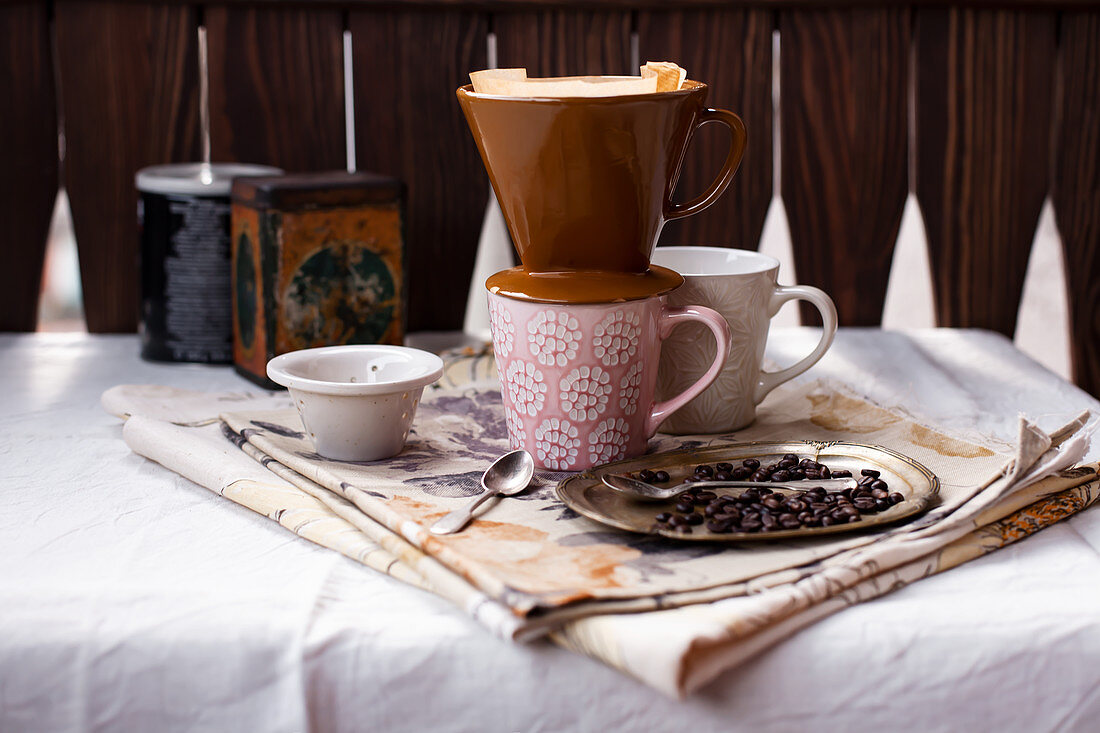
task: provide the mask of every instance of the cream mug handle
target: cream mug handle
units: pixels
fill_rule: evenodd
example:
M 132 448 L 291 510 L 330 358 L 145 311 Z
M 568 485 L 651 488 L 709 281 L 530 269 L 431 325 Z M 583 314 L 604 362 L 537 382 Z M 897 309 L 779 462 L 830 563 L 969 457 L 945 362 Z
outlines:
M 803 373 L 822 358 L 833 342 L 837 328 L 837 312 L 834 303 L 826 293 L 814 286 L 776 286 L 769 303 L 769 318 L 774 317 L 784 303 L 793 300 L 806 300 L 815 306 L 821 315 L 823 323 L 822 335 L 815 349 L 807 356 L 789 367 L 776 372 L 761 371 L 754 393 L 754 404 L 759 404 L 769 392 L 781 384 Z
M 666 339 L 677 326 L 690 321 L 701 322 L 711 330 L 717 342 L 716 356 L 710 367 L 704 375 L 682 393 L 665 401 L 654 404 L 646 423 L 646 437 L 652 437 L 661 423 L 675 411 L 697 396 L 711 385 L 718 376 L 728 360 L 732 344 L 730 327 L 724 317 L 712 309 L 702 306 L 670 307 L 664 304 L 659 320 L 659 341 Z

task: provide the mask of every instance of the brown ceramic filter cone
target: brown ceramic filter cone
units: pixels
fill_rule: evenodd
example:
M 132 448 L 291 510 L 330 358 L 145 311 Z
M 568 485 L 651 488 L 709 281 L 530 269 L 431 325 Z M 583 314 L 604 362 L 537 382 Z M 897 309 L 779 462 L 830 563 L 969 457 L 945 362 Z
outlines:
M 741 160 L 747 138 L 741 120 L 730 111 L 705 109 L 706 84 L 687 80 L 681 90 L 629 96 L 586 98 L 519 98 L 476 94 L 468 84 L 456 92 L 491 180 L 523 266 L 496 275 L 486 283 L 492 290 L 517 297 L 560 302 L 590 302 L 643 297 L 675 288 L 683 280 L 672 271 L 649 266 L 650 256 L 665 222 L 701 211 L 715 201 L 728 185 Z M 688 144 L 696 127 L 715 120 L 729 126 L 732 138 L 730 151 L 719 175 L 706 192 L 687 204 L 674 205 L 671 200 Z

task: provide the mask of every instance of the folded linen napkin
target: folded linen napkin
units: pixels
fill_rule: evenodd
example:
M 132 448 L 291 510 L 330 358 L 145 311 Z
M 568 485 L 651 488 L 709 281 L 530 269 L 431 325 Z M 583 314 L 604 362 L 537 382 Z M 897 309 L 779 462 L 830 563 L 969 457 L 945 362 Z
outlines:
M 938 433 L 897 412 L 875 406 L 833 384 L 794 385 L 769 400 L 755 425 L 732 436 L 659 439 L 660 448 L 773 438 L 850 439 L 887 445 L 928 465 L 943 481 L 943 504 L 916 521 L 876 534 L 801 542 L 704 546 L 615 532 L 566 511 L 545 488 L 520 501 L 504 501 L 458 537 L 434 538 L 424 528 L 476 492 L 480 470 L 506 447 L 499 396 L 486 384 L 426 394 L 409 449 L 392 461 L 358 465 L 326 461 L 313 453 L 292 409 L 247 411 L 235 402 L 220 426 L 195 417 L 225 409 L 225 397 L 178 393 L 175 413 L 188 419 L 164 422 L 175 410 L 161 389 L 157 411 L 149 411 L 148 388 L 119 387 L 104 395 L 104 405 L 117 414 L 138 414 L 126 425 L 125 438 L 135 450 L 317 542 L 452 600 L 499 635 L 521 639 L 556 628 L 555 640 L 618 667 L 671 694 L 683 694 L 776 638 L 783 628 L 804 623 L 870 594 L 869 589 L 886 588 L 874 579 L 892 571 L 891 585 L 908 582 L 917 566 L 927 573 L 929 558 L 965 557 L 966 551 L 950 549 L 970 535 L 1052 491 L 1064 491 L 1096 473 L 1079 473 L 1028 487 L 1029 482 L 1073 463 L 1083 453 L 1082 418 L 1050 437 L 1023 420 L 1017 446 L 955 438 Z M 620 614 L 703 603 L 677 612 Z M 1074 507 L 1092 503 L 1088 487 Z M 651 623 L 669 629 L 655 635 Z M 143 409 L 161 419 L 141 418 Z

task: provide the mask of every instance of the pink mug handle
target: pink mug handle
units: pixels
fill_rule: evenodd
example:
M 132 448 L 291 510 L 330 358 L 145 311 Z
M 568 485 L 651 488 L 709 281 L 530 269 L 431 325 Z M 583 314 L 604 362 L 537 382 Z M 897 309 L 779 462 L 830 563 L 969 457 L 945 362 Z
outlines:
M 690 321 L 700 322 L 709 328 L 714 335 L 717 343 L 716 356 L 710 367 L 704 375 L 681 394 L 667 400 L 655 404 L 646 422 L 646 437 L 652 437 L 661 423 L 674 412 L 708 388 L 718 376 L 728 360 L 732 345 L 730 328 L 724 317 L 712 309 L 700 306 L 671 307 L 664 305 L 660 316 L 659 339 L 663 341 L 677 326 Z

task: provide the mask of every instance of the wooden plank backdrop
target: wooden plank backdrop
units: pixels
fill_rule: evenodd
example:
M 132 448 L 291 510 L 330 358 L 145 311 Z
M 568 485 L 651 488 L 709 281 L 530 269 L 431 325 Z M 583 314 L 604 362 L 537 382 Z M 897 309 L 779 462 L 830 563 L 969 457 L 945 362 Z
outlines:
M 907 88 L 911 17 L 907 8 L 880 10 L 793 10 L 780 12 L 781 114 L 782 192 L 790 226 L 792 246 L 799 282 L 823 288 L 834 300 L 843 325 L 878 325 L 881 319 L 889 270 L 907 191 Z M 803 322 L 819 323 L 815 310 L 803 304 Z
M 343 169 L 346 165 L 343 83 L 343 15 L 338 9 L 322 8 L 207 6 L 205 13 L 210 70 L 211 137 L 212 157 L 214 161 L 233 161 L 272 165 L 294 172 Z
M 1055 13 L 962 9 L 926 9 L 917 13 L 916 188 L 925 220 L 939 324 L 988 328 L 1013 336 L 1030 251 L 1048 183 L 1051 123 L 1054 102 L 1057 19 Z
M 197 40 L 194 10 L 186 6 L 85 0 L 58 0 L 55 6 L 59 81 L 66 140 L 65 175 L 78 249 L 87 325 L 90 332 L 130 332 L 137 327 L 139 282 L 134 173 L 143 166 L 168 162 L 197 160 L 199 153 Z
M 4 111 L 0 116 L 0 137 L 5 147 L 6 170 L 0 180 L 0 240 L 4 249 L 4 275 L 0 277 L 0 331 L 34 331 L 47 234 L 58 188 L 57 112 L 50 44 L 47 2 L 34 1 L 0 5 L 0 99 L 7 100 Z
M 638 14 L 637 27 L 640 61 L 677 60 L 693 77 L 709 84 L 707 106 L 732 110 L 744 119 L 749 140 L 740 169 L 722 198 L 703 213 L 668 224 L 662 233 L 660 244 L 716 245 L 756 250 L 773 193 L 772 13 L 764 10 L 719 9 L 708 11 L 693 10 L 643 11 Z M 688 150 L 675 199 L 686 202 L 706 189 L 724 160 L 729 148 L 728 132 L 716 124 L 701 127 Z
M 756 0 L 750 3 L 599 0 L 403 3 L 224 0 L 199 8 L 186 1 L 54 0 L 56 62 L 51 62 L 48 0 L 0 0 L 1 94 L 23 103 L 0 121 L 13 169 L 0 208 L 8 265 L 0 277 L 0 328 L 32 328 L 43 242 L 56 183 L 56 117 L 61 112 L 68 152 L 63 173 L 72 203 L 89 331 L 132 331 L 138 321 L 134 173 L 142 165 L 199 159 L 197 25 L 205 20 L 209 43 L 212 140 L 214 159 L 274 164 L 290 170 L 339 169 L 346 161 L 342 33 L 350 29 L 354 46 L 355 136 L 358 168 L 396 175 L 407 182 L 411 329 L 458 329 L 489 185 L 452 93 L 470 70 L 487 66 L 486 40 L 491 29 L 497 36 L 499 66 L 526 66 L 532 74 L 632 73 L 632 40 L 641 58 L 677 60 L 712 87 L 708 103 L 741 113 L 751 137 L 746 159 L 727 195 L 707 213 L 669 227 L 662 241 L 756 248 L 778 174 L 800 280 L 829 290 L 846 325 L 879 324 L 894 244 L 911 177 L 925 219 L 940 325 L 987 327 L 1012 335 L 1037 219 L 1045 197 L 1051 194 L 1064 243 L 1077 380 L 1100 394 L 1100 30 L 1097 0 L 990 0 L 947 3 L 918 0 L 902 6 L 867 0 Z M 677 197 L 691 197 L 706 185 L 728 145 L 721 131 L 704 129 L 692 144 Z M 780 140 L 772 141 L 772 33 L 780 33 Z M 774 144 L 781 143 L 782 171 L 772 170 Z
M 410 330 L 461 329 L 477 242 L 489 193 L 489 181 L 454 94 L 470 70 L 486 67 L 488 20 L 484 14 L 464 11 L 414 11 L 354 11 L 348 20 L 353 39 L 357 156 L 359 168 L 398 176 L 407 183 L 406 231 Z
M 1052 195 L 1059 229 L 1063 239 L 1071 317 L 1071 344 L 1075 380 L 1094 395 L 1100 395 L 1100 12 L 1067 14 L 1062 20 L 1061 98 L 1055 112 L 1057 117 L 1054 174 Z
M 630 74 L 630 57 L 631 15 L 629 11 L 563 10 L 547 10 L 504 12 L 495 14 L 492 20 L 498 46 L 498 67 L 526 67 L 530 76 L 552 76 L 598 74 Z

